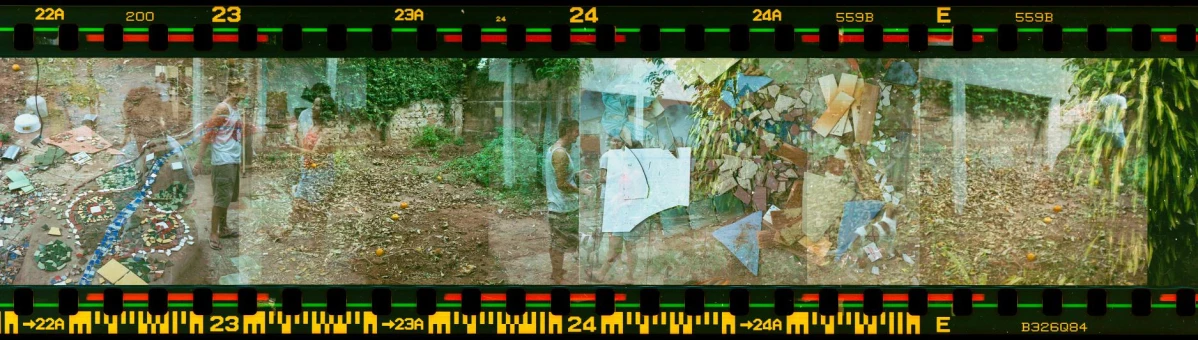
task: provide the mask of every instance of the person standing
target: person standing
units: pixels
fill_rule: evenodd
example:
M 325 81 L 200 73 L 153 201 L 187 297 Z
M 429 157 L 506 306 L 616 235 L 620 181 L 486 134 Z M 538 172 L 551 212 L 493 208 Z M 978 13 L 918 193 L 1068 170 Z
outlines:
M 558 140 L 550 146 L 546 153 L 543 171 L 548 203 L 548 220 L 551 234 L 550 247 L 551 278 L 555 284 L 562 284 L 566 271 L 563 267 L 565 253 L 576 252 L 579 244 L 579 195 L 590 195 L 590 190 L 579 187 L 578 174 L 578 167 L 574 162 L 569 151 L 580 135 L 578 121 L 565 119 L 558 124 Z
M 311 213 L 324 214 L 323 210 L 313 206 L 323 199 L 325 191 L 333 182 L 335 176 L 332 155 L 328 153 L 322 142 L 322 129 L 323 121 L 321 117 L 322 99 L 318 97 L 313 100 L 313 106 L 300 115 L 297 139 L 300 145 L 287 144 L 286 147 L 301 154 L 300 158 L 301 176 L 299 182 L 293 189 L 293 212 L 306 210 Z M 301 214 L 295 217 L 301 217 L 310 214 Z
M 1109 146 L 1104 148 L 1102 160 L 1102 168 L 1105 175 L 1109 180 L 1113 175 L 1111 172 L 1115 171 L 1111 163 L 1118 153 L 1126 149 L 1126 137 L 1123 122 L 1124 114 L 1128 107 L 1126 98 L 1121 94 L 1110 94 L 1100 98 L 1096 107 L 1100 116 L 1100 131 Z
M 244 89 L 241 85 L 230 85 L 226 98 L 217 105 L 211 118 L 206 121 L 203 126 L 204 133 L 200 140 L 199 156 L 194 167 L 195 173 L 202 173 L 205 157 L 210 159 L 211 167 L 213 204 L 211 216 L 210 239 L 210 249 L 221 250 L 221 239 L 234 238 L 239 236 L 238 232 L 228 228 L 228 212 L 230 204 L 238 201 L 240 185 L 240 168 L 243 152 L 242 141 L 254 131 L 254 126 L 245 124 L 240 112 L 240 102 L 245 98 Z

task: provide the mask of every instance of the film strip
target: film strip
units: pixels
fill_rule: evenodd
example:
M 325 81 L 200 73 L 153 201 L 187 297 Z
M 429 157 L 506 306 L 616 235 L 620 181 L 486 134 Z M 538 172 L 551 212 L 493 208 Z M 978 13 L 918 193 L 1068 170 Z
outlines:
M 1193 222 L 1177 217 L 1192 212 L 1189 203 L 1164 208 L 1161 202 L 1177 201 L 1193 192 L 1193 183 L 1168 180 L 1194 174 L 1186 165 L 1197 160 L 1181 151 L 1196 132 L 1175 127 L 1192 125 L 1193 118 L 1183 113 L 1189 107 L 1189 83 L 1198 84 L 1198 71 L 1188 61 L 1198 42 L 1192 9 L 1140 8 L 1029 7 L 836 7 L 753 6 L 698 7 L 545 6 L 545 7 L 398 6 L 398 7 L 270 7 L 223 5 L 197 7 L 0 6 L 0 57 L 20 76 L 0 77 L 0 90 L 23 89 L 34 79 L 28 106 L 39 117 L 42 62 L 50 58 L 172 59 L 170 62 L 134 63 L 129 69 L 154 73 L 145 78 L 95 85 L 91 63 L 85 70 L 93 80 L 88 87 L 126 90 L 122 82 L 161 85 L 162 102 L 174 104 L 174 114 L 191 109 L 192 117 L 180 118 L 179 126 L 209 121 L 209 111 L 234 110 L 218 93 L 250 84 L 253 111 L 266 130 L 287 125 L 273 120 L 301 119 L 319 105 L 313 98 L 366 102 L 404 91 L 379 91 L 387 83 L 427 79 L 378 76 L 377 68 L 463 70 L 442 64 L 375 65 L 375 72 L 350 73 L 348 82 L 359 85 L 346 92 L 337 83 L 337 68 L 342 59 L 487 59 L 488 72 L 477 72 L 479 79 L 505 84 L 479 97 L 437 102 L 441 97 L 413 91 L 403 105 L 431 105 L 451 111 L 472 101 L 484 106 L 456 110 L 457 115 L 407 107 L 386 107 L 388 122 L 367 121 L 381 127 L 391 123 L 408 129 L 381 128 L 380 137 L 396 131 L 416 141 L 417 129 L 439 124 L 457 128 L 457 135 L 434 136 L 433 146 L 461 137 L 472 112 L 480 130 L 506 128 L 502 133 L 545 134 L 533 158 L 545 158 L 559 124 L 570 119 L 538 121 L 512 117 L 519 105 L 546 100 L 530 96 L 556 87 L 593 92 L 551 102 L 576 111 L 591 111 L 592 122 L 607 119 L 605 110 L 628 109 L 636 119 L 625 117 L 613 131 L 604 121 L 587 128 L 607 132 L 579 132 L 580 153 L 620 150 L 599 141 L 642 142 L 644 138 L 631 136 L 650 129 L 642 112 L 658 117 L 679 117 L 661 106 L 684 105 L 688 112 L 705 100 L 733 113 L 743 109 L 746 118 L 709 124 L 714 127 L 760 124 L 761 139 L 771 141 L 749 147 L 744 134 L 724 131 L 724 139 L 740 145 L 728 150 L 704 170 L 727 184 L 719 196 L 745 207 L 696 226 L 697 216 L 680 223 L 690 228 L 668 229 L 660 219 L 655 232 L 667 237 L 687 236 L 689 231 L 715 241 L 686 244 L 694 251 L 675 256 L 652 283 L 599 287 L 594 270 L 606 273 L 598 254 L 610 254 L 613 250 L 594 250 L 621 240 L 637 243 L 639 223 L 614 233 L 609 241 L 594 241 L 613 232 L 600 225 L 622 217 L 595 212 L 601 222 L 579 222 L 578 268 L 561 270 L 556 248 L 508 260 L 505 276 L 525 286 L 474 273 L 487 259 L 451 267 L 430 264 L 449 258 L 464 262 L 479 259 L 450 247 L 496 249 L 518 253 L 529 247 L 549 248 L 568 243 L 542 230 L 520 229 L 529 220 L 513 219 L 504 231 L 527 238 L 508 242 L 492 242 L 501 236 L 480 235 L 450 227 L 453 224 L 488 229 L 511 217 L 499 207 L 496 214 L 478 217 L 466 208 L 423 219 L 420 214 L 446 208 L 410 192 L 362 194 L 366 201 L 384 202 L 380 209 L 338 208 L 357 212 L 343 215 L 324 214 L 328 225 L 340 223 L 386 227 L 389 222 L 399 226 L 387 232 L 388 243 L 367 239 L 349 250 L 330 250 L 319 259 L 353 268 L 370 265 L 374 281 L 385 285 L 339 285 L 337 273 L 316 275 L 296 267 L 296 258 L 285 258 L 281 252 L 305 253 L 307 245 L 272 248 L 270 253 L 281 258 L 248 271 L 250 253 L 262 253 L 259 263 L 273 261 L 256 248 L 268 242 L 232 246 L 240 258 L 212 243 L 218 233 L 203 238 L 204 223 L 179 221 L 207 218 L 189 214 L 200 209 L 160 193 L 172 191 L 171 180 L 157 181 L 158 176 L 184 182 L 182 172 L 191 166 L 184 151 L 203 139 L 164 127 L 157 145 L 144 147 L 145 177 L 133 176 L 127 184 L 42 196 L 24 175 L 39 167 L 53 168 L 53 155 L 47 165 L 12 167 L 21 171 L 8 173 L 14 197 L 27 200 L 21 211 L 0 211 L 0 221 L 16 217 L 20 232 L 0 231 L 0 250 L 9 261 L 0 269 L 0 334 L 740 334 L 740 335 L 854 334 L 1190 334 L 1198 301 L 1176 247 L 1156 274 L 1146 264 L 1165 240 L 1192 237 Z M 1086 105 L 1066 101 L 1083 95 L 1029 85 L 1039 79 L 1009 75 L 1055 73 L 1065 62 L 1030 62 L 1029 72 L 1020 72 L 1024 59 L 1130 60 L 1138 66 L 1103 63 L 1102 73 L 1054 75 L 1053 85 L 1069 83 L 1096 93 L 1117 92 L 1125 107 L 1156 109 L 1154 123 L 1126 123 L 1139 131 L 1123 135 L 1119 124 L 1119 141 L 1150 155 L 1137 164 L 1148 169 L 1150 164 L 1176 164 L 1177 170 L 1127 170 L 1136 183 L 1144 183 L 1120 214 L 1103 218 L 1072 212 L 1089 206 L 1053 195 L 1052 200 L 1023 197 L 1035 203 L 1037 211 L 1013 211 L 987 207 L 1003 216 L 985 223 L 1001 226 L 1021 224 L 1047 229 L 1055 223 L 1072 227 L 1124 222 L 1137 227 L 1133 231 L 1072 229 L 1046 236 L 1038 231 L 1007 234 L 984 250 L 953 250 L 955 240 L 943 235 L 925 240 L 885 240 L 908 231 L 894 229 L 896 223 L 948 226 L 942 219 L 890 215 L 900 205 L 888 171 L 860 172 L 883 161 L 897 162 L 882 155 L 894 143 L 872 149 L 873 142 L 910 137 L 930 107 L 952 112 L 945 117 L 966 127 L 966 120 L 956 118 L 989 109 L 955 104 L 977 99 L 967 95 L 967 89 L 985 87 L 1037 96 L 1036 100 L 995 102 L 1008 110 L 1048 109 L 1053 129 L 1064 125 L 1058 119 L 1091 114 Z M 199 287 L 179 278 L 182 274 L 163 275 L 170 264 L 135 265 L 197 248 L 223 262 L 234 261 L 236 273 L 205 281 L 231 283 Z M 538 61 L 517 63 L 514 58 L 623 60 L 595 66 L 614 75 L 572 87 L 542 82 Z M 482 196 L 468 196 L 464 187 L 445 184 L 460 179 L 423 165 L 401 182 L 420 187 L 460 206 L 484 202 Z M 818 204 L 803 197 L 814 190 L 856 192 L 813 234 L 793 212 Z M 980 168 L 1002 157 L 959 151 L 961 145 L 928 138 L 938 150 L 909 153 L 944 154 L 950 148 L 953 155 L 947 160 L 928 161 L 930 172 L 952 169 L 959 172 L 981 162 Z M 70 117 L 64 125 L 92 127 L 106 118 L 99 108 L 108 98 L 95 97 L 88 115 L 82 106 L 53 108 Z M 932 208 L 911 201 L 951 194 L 974 199 L 969 189 L 911 190 L 913 200 L 903 201 L 919 212 L 960 209 L 965 203 L 949 202 Z M 636 82 L 671 87 L 666 94 L 609 86 L 626 70 Z M 248 272 L 277 271 L 275 281 L 295 281 L 292 286 L 246 284 Z M 1011 58 L 1001 67 L 938 63 L 941 59 Z M 36 230 L 42 219 L 20 220 L 21 216 L 68 217 L 68 229 Z M 317 86 L 298 86 L 271 78 L 280 74 L 325 73 L 288 81 L 324 84 L 331 92 L 322 96 Z M 26 205 L 49 200 L 70 201 L 67 209 L 37 212 Z M 259 229 L 257 233 L 284 244 L 294 229 L 278 227 L 282 231 Z M 847 147 L 826 149 L 798 135 L 821 135 Z M 323 65 L 326 69 L 316 72 L 277 59 L 328 59 L 306 64 Z M 727 261 L 730 269 L 684 268 L 681 264 Z M 569 214 L 551 209 L 542 212 L 551 229 Z M 287 195 L 297 199 L 306 194 L 306 171 Z M 987 265 L 1004 266 L 1004 278 L 977 276 Z M 356 166 L 391 166 L 408 155 L 377 159 Z M 743 106 L 750 94 L 767 93 L 769 105 Z M 1080 268 L 1065 275 L 1028 275 L 1044 268 Z M 539 171 L 555 160 L 551 153 L 540 166 L 526 164 L 518 170 L 548 176 Z M 20 263 L 47 272 L 51 285 L 33 286 L 47 280 L 43 272 L 20 276 Z M 125 72 L 128 61 L 94 66 L 113 73 Z M 672 276 L 727 275 L 737 279 L 686 280 Z M 428 262 L 428 267 L 395 265 L 401 256 Z M 917 117 L 903 123 L 882 122 L 885 113 Z M 1177 74 L 1146 76 L 1145 69 L 1173 67 Z M 12 134 L 33 138 L 18 116 Z M 845 189 L 825 178 L 852 178 L 855 185 Z M 361 139 L 351 128 L 328 139 Z M 126 99 L 116 113 L 128 114 L 138 109 Z M 765 275 L 767 242 L 774 246 L 768 275 Z M 718 134 L 690 126 L 681 135 Z M 730 161 L 731 155 L 757 152 L 757 158 Z M 660 70 L 676 70 L 682 80 L 670 81 Z M 864 249 L 837 239 L 869 240 Z M 772 163 L 771 178 L 752 174 Z M 760 234 L 742 248 L 745 230 Z M 302 157 L 303 169 L 324 169 Z M 424 285 L 423 282 L 446 280 L 460 285 Z M 771 64 L 740 62 L 741 59 L 770 59 Z M 669 122 L 652 128 L 677 133 Z M 534 186 L 539 195 L 559 184 Z M 242 59 L 220 65 L 205 64 L 218 59 Z M 576 210 L 593 213 L 594 207 L 582 202 Z M 84 230 L 99 222 L 99 237 Z M 85 72 L 60 65 L 57 73 Z M 1169 133 L 1142 133 L 1174 125 Z M 531 279 L 519 271 L 552 277 Z M 938 103 L 919 95 L 935 92 Z M 979 144 L 1002 144 L 998 136 Z M 305 280 L 321 280 L 322 286 L 308 286 Z M 335 242 L 333 235 L 310 243 Z M 1158 273 L 1182 267 L 1175 276 Z M 707 98 L 687 92 L 699 87 Z M 403 244 L 403 239 L 423 240 L 421 244 Z M 654 174 L 656 179 L 689 177 Z M 666 209 L 648 215 L 664 219 Z M 74 92 L 58 103 L 73 103 Z M 1024 242 L 1049 238 L 1045 245 Z M 267 211 L 253 205 L 250 215 Z M 850 214 L 864 209 L 867 219 Z M 709 90 L 726 81 L 728 89 Z M 965 136 L 951 135 L 969 147 Z M 719 257 L 709 255 L 712 247 L 721 251 Z M 580 278 L 567 280 L 559 270 Z M 201 261 L 187 252 L 187 261 Z M 121 199 L 122 191 L 137 194 Z M 945 87 L 923 86 L 934 81 Z M 1177 98 L 1181 105 L 1160 98 Z M 38 118 L 36 132 L 45 127 Z M 237 79 L 235 73 L 254 74 Z M 88 162 L 75 160 L 80 169 Z M 970 181 L 952 176 L 954 182 Z
M 817 57 L 831 53 L 876 55 L 890 57 L 959 57 L 963 53 L 993 53 L 1008 57 L 1057 56 L 1183 56 L 1194 49 L 1194 25 L 1185 16 L 1147 7 L 1112 14 L 1100 8 L 1038 7 L 1033 11 L 979 7 L 879 7 L 866 10 L 790 7 L 514 7 L 493 9 L 438 6 L 391 8 L 244 7 L 240 6 L 114 8 L 24 7 L 6 7 L 0 34 L 11 35 L 14 44 L 1 46 L 4 53 L 90 57 L 120 53 L 124 55 L 175 57 L 201 53 L 206 56 L 262 56 L 279 53 L 300 57 L 351 56 L 371 57 L 466 56 L 481 54 L 497 57 L 518 55 L 580 57 L 627 57 L 701 53 L 706 56 Z M 360 18 L 360 25 L 331 21 L 339 16 Z M 657 20 L 646 20 L 651 12 Z
M 303 287 L 291 288 L 200 288 L 188 291 L 176 288 L 127 289 L 14 288 L 11 302 L 4 302 L 3 334 L 768 334 L 971 334 L 1012 333 L 1185 334 L 1188 330 L 1173 326 L 1179 319 L 1194 316 L 1195 302 L 1193 289 L 1157 290 L 1127 288 L 958 288 L 954 289 L 886 287 L 861 290 L 766 288 L 753 287 L 559 288 L 486 287 L 455 290 L 436 288 Z

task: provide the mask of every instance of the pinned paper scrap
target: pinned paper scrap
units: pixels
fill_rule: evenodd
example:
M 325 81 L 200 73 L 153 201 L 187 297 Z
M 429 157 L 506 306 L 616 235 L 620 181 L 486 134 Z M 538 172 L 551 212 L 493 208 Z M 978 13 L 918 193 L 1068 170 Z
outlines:
M 868 200 L 870 201 L 861 201 L 845 202 L 838 235 L 838 246 L 835 260 L 839 260 L 849 248 L 858 235 L 855 233 L 856 229 L 866 225 L 870 221 L 881 211 L 884 205 L 882 201 Z
M 749 270 L 755 277 L 758 273 L 759 260 L 760 252 L 759 241 L 757 235 L 761 230 L 763 214 L 761 211 L 757 211 L 733 223 L 719 229 L 713 232 L 713 236 L 727 247 Z
M 872 262 L 876 262 L 878 260 L 882 258 L 881 252 L 876 243 L 871 242 L 863 248 L 867 254 L 868 259 Z
M 849 109 L 854 99 L 846 93 L 839 93 L 835 99 L 829 104 L 827 109 L 815 123 L 812 129 L 821 135 L 825 137 L 836 128 Z

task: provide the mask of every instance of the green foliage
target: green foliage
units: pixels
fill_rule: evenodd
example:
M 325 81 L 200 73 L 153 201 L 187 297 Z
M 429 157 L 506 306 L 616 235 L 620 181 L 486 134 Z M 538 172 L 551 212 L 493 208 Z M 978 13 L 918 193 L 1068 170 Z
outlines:
M 1147 187 L 1149 253 L 1148 286 L 1189 285 L 1198 283 L 1198 272 L 1193 269 L 1192 256 L 1198 249 L 1195 241 L 1198 231 L 1193 218 L 1198 212 L 1195 208 L 1194 190 L 1198 182 L 1193 164 L 1198 164 L 1198 155 L 1192 150 L 1198 136 L 1198 122 L 1193 115 L 1193 98 L 1198 95 L 1198 60 L 1194 59 L 1069 59 L 1068 65 L 1078 70 L 1074 82 L 1079 94 L 1073 101 L 1093 103 L 1101 96 L 1112 93 L 1123 93 L 1128 99 L 1129 115 L 1135 117 L 1127 133 L 1128 150 L 1142 149 L 1148 158 L 1142 186 Z M 1116 172 L 1122 174 L 1127 152 L 1119 152 L 1114 162 Z M 1113 190 L 1117 190 L 1118 180 L 1112 180 Z M 1084 140 L 1087 131 L 1078 131 Z
M 1047 110 L 1050 104 L 1050 98 L 973 85 L 967 85 L 965 92 L 966 113 L 972 118 L 983 116 L 992 116 L 1009 119 L 1027 120 L 1037 124 L 1046 118 Z M 953 85 L 949 82 L 931 79 L 920 79 L 921 93 L 928 94 L 930 99 L 937 101 L 945 107 L 949 107 L 949 102 Z
M 535 80 L 555 80 L 571 82 L 577 82 L 583 73 L 591 70 L 591 65 L 585 63 L 583 59 L 577 58 L 512 58 L 513 65 L 524 65 L 531 71 Z
M 11 136 L 9 133 L 3 132 L 4 133 L 0 133 L 0 143 L 7 143 L 11 141 Z
M 478 59 L 448 58 L 362 58 L 358 59 L 346 59 L 342 65 L 351 73 L 364 75 L 366 84 L 366 107 L 360 110 L 355 110 L 350 114 L 357 120 L 371 123 L 377 127 L 382 128 L 388 125 L 396 109 L 407 107 L 424 100 L 434 100 L 442 103 L 444 109 L 448 112 L 454 99 L 459 97 L 469 74 L 477 67 Z
M 412 146 L 418 148 L 422 148 L 435 150 L 446 144 L 451 144 L 461 146 L 464 142 L 463 138 L 455 137 L 453 132 L 447 129 L 438 126 L 428 125 L 423 128 L 418 136 L 412 141 Z
M 448 164 L 447 168 L 483 187 L 502 186 L 504 177 L 503 168 L 503 150 L 504 142 L 502 132 L 498 137 L 487 141 L 482 149 L 477 153 L 455 159 Z M 514 167 L 517 171 L 514 185 L 506 190 L 529 193 L 539 193 L 543 195 L 540 191 L 543 187 L 541 170 L 543 157 L 538 146 L 528 138 L 518 133 L 513 139 Z

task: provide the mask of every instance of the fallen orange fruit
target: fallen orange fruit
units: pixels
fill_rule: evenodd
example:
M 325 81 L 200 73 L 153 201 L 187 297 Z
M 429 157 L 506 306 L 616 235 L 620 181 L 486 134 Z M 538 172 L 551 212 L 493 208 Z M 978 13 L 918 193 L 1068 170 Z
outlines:
M 1035 261 L 1036 259 L 1036 255 L 1033 253 L 1028 253 L 1026 256 L 1027 260 L 1030 262 Z
M 15 71 L 20 71 L 21 69 L 20 65 L 18 64 L 13 64 L 12 66 L 12 70 Z
M 377 257 L 378 256 L 382 256 L 385 254 L 385 250 L 382 248 L 378 248 L 375 253 Z
M 1056 206 L 1053 207 L 1054 212 L 1059 213 L 1063 210 L 1062 206 L 1058 205 Z
M 1043 219 L 1044 223 L 1051 223 L 1052 221 L 1053 220 L 1049 217 L 1046 217 Z
M 409 205 L 409 203 L 407 202 L 401 202 L 400 206 L 402 210 L 403 209 L 408 209 Z
M 397 221 L 399 219 L 399 215 L 397 214 L 393 214 L 391 217 L 391 218 L 393 221 Z

